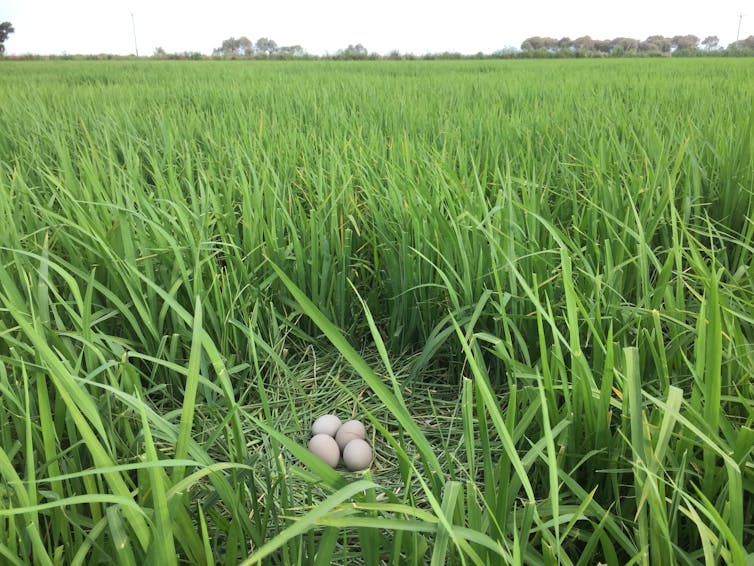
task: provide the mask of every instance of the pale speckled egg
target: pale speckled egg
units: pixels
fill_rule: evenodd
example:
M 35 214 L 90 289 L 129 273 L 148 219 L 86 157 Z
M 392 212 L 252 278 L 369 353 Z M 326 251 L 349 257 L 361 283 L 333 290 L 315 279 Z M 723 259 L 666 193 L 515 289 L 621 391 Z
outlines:
M 372 461 L 372 451 L 369 445 L 365 440 L 359 439 L 354 439 L 348 443 L 343 451 L 343 460 L 347 468 L 351 471 L 358 471 L 367 469 Z
M 366 430 L 363 424 L 357 420 L 350 420 L 342 424 L 338 430 L 335 437 L 337 443 L 341 450 L 344 450 L 350 441 L 357 439 L 365 440 L 366 436 Z
M 311 452 L 329 465 L 334 468 L 338 465 L 340 457 L 340 450 L 335 440 L 330 436 L 326 434 L 317 434 L 311 438 L 308 444 L 308 448 Z
M 314 422 L 312 426 L 312 435 L 325 434 L 334 438 L 342 423 L 340 419 L 334 415 L 329 414 L 318 417 Z

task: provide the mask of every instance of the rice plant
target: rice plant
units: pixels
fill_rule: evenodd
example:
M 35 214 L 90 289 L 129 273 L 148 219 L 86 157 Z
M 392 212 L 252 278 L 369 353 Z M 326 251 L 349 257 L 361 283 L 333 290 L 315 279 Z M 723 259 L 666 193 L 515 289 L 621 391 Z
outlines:
M 748 60 L 705 60 L 332 62 L 3 62 L 0 73 L 0 562 L 11 564 L 741 564 L 754 562 L 754 270 L 754 81 Z M 311 422 L 326 411 L 366 419 L 377 458 L 366 473 L 335 471 L 305 449 Z

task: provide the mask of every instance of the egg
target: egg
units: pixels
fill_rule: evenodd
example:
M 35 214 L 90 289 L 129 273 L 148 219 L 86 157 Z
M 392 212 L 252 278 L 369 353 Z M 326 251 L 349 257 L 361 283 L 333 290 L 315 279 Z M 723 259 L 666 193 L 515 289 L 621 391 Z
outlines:
M 343 451 L 343 459 L 347 468 L 352 471 L 358 471 L 368 468 L 372 460 L 372 451 L 369 445 L 365 440 L 359 439 L 354 439 L 348 443 Z
M 350 420 L 343 423 L 337 431 L 335 438 L 337 443 L 341 450 L 345 449 L 349 442 L 355 439 L 359 439 L 364 440 L 366 437 L 366 430 L 363 424 L 357 420 Z
M 319 417 L 314 422 L 312 426 L 312 435 L 325 434 L 334 437 L 341 425 L 341 420 L 335 415 L 328 414 Z
M 340 457 L 340 451 L 337 443 L 332 437 L 326 434 L 317 434 L 311 438 L 308 444 L 308 447 L 311 452 L 329 465 L 334 468 L 338 465 Z

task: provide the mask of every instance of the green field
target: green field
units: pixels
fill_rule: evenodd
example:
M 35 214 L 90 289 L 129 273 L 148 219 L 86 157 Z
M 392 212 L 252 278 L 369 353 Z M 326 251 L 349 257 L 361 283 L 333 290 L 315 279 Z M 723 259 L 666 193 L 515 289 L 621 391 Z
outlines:
M 0 62 L 0 563 L 6 564 L 553 564 L 754 565 L 754 66 L 750 60 L 699 60 L 348 62 Z M 312 419 L 327 412 L 364 419 L 377 458 L 366 473 L 333 470 L 305 450 Z

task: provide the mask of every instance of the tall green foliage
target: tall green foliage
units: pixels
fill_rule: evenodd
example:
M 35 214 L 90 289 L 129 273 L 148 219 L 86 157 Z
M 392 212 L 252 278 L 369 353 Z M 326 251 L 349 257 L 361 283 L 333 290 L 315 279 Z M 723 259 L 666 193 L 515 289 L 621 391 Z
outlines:
M 745 60 L 325 63 L 160 62 L 3 64 L 0 99 L 0 553 L 8 563 L 139 563 L 339 562 L 588 564 L 595 563 L 746 563 L 754 550 L 753 446 L 754 289 L 751 276 L 754 230 L 753 80 Z M 334 472 L 303 449 L 311 418 L 324 410 L 367 415 L 379 458 L 363 479 Z

